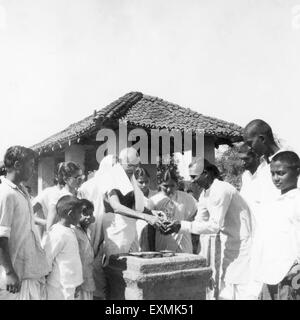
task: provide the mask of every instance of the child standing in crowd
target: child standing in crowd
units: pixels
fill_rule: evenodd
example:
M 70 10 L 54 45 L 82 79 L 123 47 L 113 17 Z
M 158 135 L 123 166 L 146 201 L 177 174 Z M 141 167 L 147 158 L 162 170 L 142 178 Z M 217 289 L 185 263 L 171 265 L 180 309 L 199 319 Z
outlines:
M 72 225 L 76 226 L 80 222 L 82 204 L 80 200 L 75 197 L 67 194 L 59 199 L 56 208 L 59 221 L 50 228 L 44 239 L 43 244 L 49 263 L 52 267 L 52 270 L 47 277 L 47 290 L 48 300 L 74 300 L 76 288 L 81 285 L 83 281 L 82 272 L 82 266 L 79 252 L 79 248 L 75 233 L 71 226 Z
M 45 299 L 45 275 L 48 275 L 49 269 L 45 253 L 42 249 L 38 233 L 34 221 L 33 211 L 28 193 L 23 183 L 29 180 L 33 173 L 35 161 L 35 153 L 30 149 L 20 146 L 15 146 L 8 149 L 4 158 L 4 163 L 7 173 L 0 186 L 0 284 L 0 300 L 38 300 Z
M 83 282 L 79 288 L 76 299 L 81 300 L 93 300 L 93 293 L 95 290 L 95 285 L 93 275 L 94 251 L 90 241 L 90 230 L 88 229 L 91 224 L 95 222 L 95 219 L 93 215 L 94 207 L 92 203 L 89 200 L 84 199 L 80 200 L 82 205 L 81 212 L 81 217 L 78 225 L 74 228 L 76 236 L 78 241 L 80 257 L 82 262 Z
M 271 174 L 274 185 L 281 191 L 281 195 L 276 199 L 262 206 L 259 217 L 260 219 L 258 234 L 259 240 L 259 247 L 255 253 L 258 258 L 256 267 L 255 278 L 258 281 L 265 284 L 263 292 L 263 299 L 282 300 L 300 300 L 300 290 L 298 281 L 300 277 L 300 189 L 297 188 L 297 182 L 300 170 L 300 160 L 296 153 L 290 151 L 278 152 L 272 159 L 270 166 Z

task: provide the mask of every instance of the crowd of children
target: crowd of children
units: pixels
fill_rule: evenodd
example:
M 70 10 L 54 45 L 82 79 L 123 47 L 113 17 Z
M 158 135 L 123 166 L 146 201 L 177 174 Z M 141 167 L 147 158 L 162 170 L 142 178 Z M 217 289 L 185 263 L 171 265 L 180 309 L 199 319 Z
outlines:
M 5 175 L 1 176 L 0 193 L 0 299 L 49 300 L 88 300 L 109 298 L 109 292 L 105 271 L 110 255 L 138 251 L 170 250 L 174 252 L 197 253 L 209 257 L 209 250 L 214 244 L 216 253 L 214 269 L 213 295 L 215 299 L 300 299 L 300 191 L 297 185 L 300 168 L 300 160 L 295 152 L 281 149 L 275 144 L 271 128 L 263 120 L 255 120 L 246 125 L 243 145 L 238 151 L 245 170 L 242 177 L 242 187 L 240 192 L 222 179 L 218 168 L 204 159 L 197 159 L 190 164 L 189 171 L 194 191 L 189 193 L 179 190 L 178 176 L 171 170 L 166 171 L 159 182 L 160 189 L 156 191 L 149 189 L 150 175 L 139 164 L 139 156 L 134 148 L 127 148 L 121 151 L 118 159 L 110 155 L 104 158 L 95 176 L 86 182 L 80 166 L 71 161 L 58 164 L 55 186 L 45 189 L 33 200 L 24 185 L 33 174 L 36 156 L 31 149 L 19 146 L 10 147 L 4 156 Z M 193 247 L 192 234 L 200 235 L 201 245 L 199 249 Z M 216 236 L 213 244 L 211 235 Z

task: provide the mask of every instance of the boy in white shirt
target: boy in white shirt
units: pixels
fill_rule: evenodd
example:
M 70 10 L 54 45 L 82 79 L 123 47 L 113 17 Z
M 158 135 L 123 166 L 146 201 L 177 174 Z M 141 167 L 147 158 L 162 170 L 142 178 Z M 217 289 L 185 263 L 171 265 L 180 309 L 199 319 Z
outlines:
M 273 300 L 300 300 L 300 294 L 298 281 L 300 278 L 300 191 L 297 187 L 297 182 L 300 170 L 300 160 L 296 153 L 290 151 L 278 152 L 272 159 L 270 167 L 273 182 L 276 187 L 281 191 L 281 195 L 276 199 L 262 206 L 260 214 L 261 219 L 259 233 L 259 240 L 260 245 L 257 252 L 258 257 L 255 274 L 255 279 L 264 283 L 268 290 L 264 290 L 264 298 L 270 298 Z
M 85 199 L 81 199 L 82 206 L 81 213 L 81 217 L 78 225 L 74 228 L 76 236 L 78 241 L 80 257 L 82 262 L 83 282 L 78 289 L 78 296 L 75 298 L 78 300 L 93 300 L 93 294 L 95 290 L 95 284 L 93 274 L 94 256 L 95 256 L 93 247 L 91 241 L 89 226 L 96 221 L 94 215 L 93 217 L 94 208 L 93 204 L 89 200 Z
M 44 239 L 43 244 L 49 263 L 52 267 L 52 270 L 47 277 L 47 290 L 48 300 L 74 300 L 76 288 L 83 282 L 82 269 L 82 265 L 79 252 L 78 242 L 74 231 L 71 227 L 71 225 L 77 226 L 81 217 L 81 209 L 82 205 L 80 200 L 74 196 L 66 195 L 59 199 L 56 207 L 59 220 L 57 223 L 52 226 Z

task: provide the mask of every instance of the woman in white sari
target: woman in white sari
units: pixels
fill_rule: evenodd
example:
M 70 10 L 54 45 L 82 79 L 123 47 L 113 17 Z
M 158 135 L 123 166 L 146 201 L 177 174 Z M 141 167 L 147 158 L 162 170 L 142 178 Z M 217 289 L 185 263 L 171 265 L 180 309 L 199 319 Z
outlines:
M 166 215 L 167 219 L 171 221 L 176 220 L 182 221 L 183 220 L 192 221 L 196 215 L 197 209 L 197 202 L 192 196 L 185 192 L 177 190 L 178 186 L 178 177 L 175 171 L 167 170 L 164 174 L 160 186 L 161 191 L 149 199 L 149 208 L 163 211 Z M 185 231 L 180 231 L 180 232 L 167 235 L 163 234 L 160 232 L 156 232 L 155 241 L 155 248 L 157 251 L 164 250 L 169 250 L 180 253 L 193 253 L 192 239 L 190 233 Z

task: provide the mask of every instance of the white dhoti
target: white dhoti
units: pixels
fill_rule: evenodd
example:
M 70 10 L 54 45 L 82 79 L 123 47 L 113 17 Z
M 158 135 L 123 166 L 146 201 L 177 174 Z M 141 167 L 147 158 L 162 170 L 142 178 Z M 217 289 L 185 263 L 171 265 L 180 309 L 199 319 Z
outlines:
M 119 214 L 111 213 L 106 213 L 103 218 L 104 240 L 104 252 L 106 259 L 104 266 L 108 263 L 109 256 L 114 254 L 127 253 L 133 251 L 138 251 L 138 247 L 137 245 L 138 241 L 136 225 L 136 219 L 126 217 Z
M 219 293 L 219 300 L 256 300 L 256 299 L 255 295 L 251 295 L 249 292 L 249 288 L 248 284 L 228 284 L 225 282 L 221 281 L 221 289 Z
M 47 287 L 47 300 L 74 300 L 75 298 L 75 288 L 69 288 L 57 287 L 50 285 L 52 284 L 47 284 L 46 289 Z
M 0 282 L 0 300 L 46 300 L 46 295 L 45 278 L 37 279 L 31 279 L 23 280 L 21 283 L 21 287 L 19 292 L 17 293 L 11 293 L 6 290 L 6 284 L 4 278 L 0 276 L 2 279 Z

